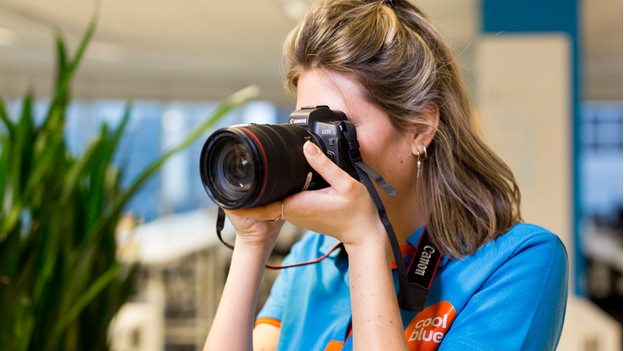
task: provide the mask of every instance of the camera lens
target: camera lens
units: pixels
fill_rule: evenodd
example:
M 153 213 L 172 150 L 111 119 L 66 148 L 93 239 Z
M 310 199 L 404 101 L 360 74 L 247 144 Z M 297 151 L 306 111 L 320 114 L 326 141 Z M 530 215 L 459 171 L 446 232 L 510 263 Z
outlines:
M 225 128 L 217 131 L 209 137 L 203 148 L 200 160 L 200 171 L 203 184 L 209 196 L 221 207 L 231 209 L 257 206 L 279 200 L 291 194 L 313 186 L 320 178 L 307 163 L 302 151 L 303 144 L 308 140 L 316 141 L 314 135 L 299 125 L 287 124 L 277 125 L 253 125 Z
M 251 156 L 247 150 L 242 144 L 234 142 L 230 139 L 226 139 L 220 147 L 223 151 L 217 154 L 215 166 L 211 171 L 213 178 L 219 181 L 221 189 L 228 189 L 222 193 L 234 200 L 250 190 L 255 176 Z

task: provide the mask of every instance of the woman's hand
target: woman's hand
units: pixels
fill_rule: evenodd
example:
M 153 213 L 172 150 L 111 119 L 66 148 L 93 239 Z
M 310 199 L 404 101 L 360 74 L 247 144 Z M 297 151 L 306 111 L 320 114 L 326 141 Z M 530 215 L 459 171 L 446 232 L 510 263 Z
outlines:
M 301 192 L 284 199 L 284 211 L 285 219 L 297 226 L 334 237 L 344 243 L 345 247 L 356 246 L 364 243 L 372 238 L 379 239 L 379 235 L 385 237 L 383 227 L 380 221 L 374 204 L 365 186 L 345 172 L 325 155 L 321 151 L 317 146 L 310 142 L 306 142 L 304 146 L 304 154 L 311 167 L 317 172 L 329 183 L 330 187 L 318 190 Z
M 281 215 L 282 207 L 281 201 L 277 201 L 266 205 L 257 207 L 233 210 L 224 210 L 230 221 L 234 227 L 237 235 L 236 241 L 236 245 L 244 245 L 262 249 L 268 255 L 271 251 L 276 243 L 279 232 L 284 222 L 283 220 L 273 220 Z

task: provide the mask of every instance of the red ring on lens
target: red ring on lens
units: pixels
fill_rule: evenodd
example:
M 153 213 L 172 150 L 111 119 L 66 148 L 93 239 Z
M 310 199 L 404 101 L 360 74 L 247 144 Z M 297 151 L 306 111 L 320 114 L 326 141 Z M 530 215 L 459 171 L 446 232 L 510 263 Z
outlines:
M 240 128 L 248 133 L 254 138 L 262 153 L 262 158 L 264 166 L 264 174 L 262 187 L 258 195 L 254 201 L 249 207 L 253 207 L 257 201 L 261 198 L 265 190 L 268 180 L 268 169 L 267 160 L 266 156 L 265 151 L 261 143 L 254 133 L 244 127 L 240 127 Z

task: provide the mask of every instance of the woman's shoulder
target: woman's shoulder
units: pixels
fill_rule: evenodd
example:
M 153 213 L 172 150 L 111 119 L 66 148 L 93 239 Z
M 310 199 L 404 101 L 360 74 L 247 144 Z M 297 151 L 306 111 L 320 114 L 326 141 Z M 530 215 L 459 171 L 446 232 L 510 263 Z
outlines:
M 541 293 L 545 285 L 550 286 L 551 293 L 557 296 L 564 294 L 567 285 L 568 267 L 568 260 L 566 250 L 562 242 L 558 236 L 545 228 L 532 224 L 521 223 L 514 226 L 504 234 L 480 247 L 475 254 L 468 255 L 460 259 L 445 259 L 441 261 L 440 278 L 440 286 L 441 295 L 438 299 L 450 301 L 458 312 L 462 310 L 472 295 L 476 294 L 480 291 L 488 291 L 493 296 L 498 296 L 498 291 L 504 291 L 507 297 L 518 294 L 529 296 L 528 289 L 537 294 Z
M 512 267 L 521 267 L 520 271 L 526 271 L 534 267 L 538 269 L 548 267 L 558 267 L 557 271 L 565 271 L 567 266 L 567 250 L 559 237 L 548 229 L 534 224 L 524 223 L 519 223 L 498 238 L 483 245 L 475 254 L 464 257 L 461 261 L 471 267 L 479 266 L 486 270 L 492 270 L 508 269 Z
M 554 250 L 566 253 L 565 247 L 559 236 L 547 229 L 538 225 L 527 223 L 518 223 L 505 233 L 495 240 L 485 245 L 485 247 L 491 246 L 497 250 L 507 250 L 511 253 L 515 253 L 532 248 L 542 248 L 545 250 Z
M 493 268 L 506 265 L 511 261 L 523 261 L 538 265 L 548 262 L 553 263 L 565 263 L 567 260 L 567 252 L 563 243 L 559 237 L 551 231 L 538 225 L 526 223 L 520 223 L 515 225 L 502 235 L 495 239 L 488 242 L 478 249 L 475 254 L 466 256 L 458 261 L 464 263 L 461 265 L 472 265 L 487 266 Z

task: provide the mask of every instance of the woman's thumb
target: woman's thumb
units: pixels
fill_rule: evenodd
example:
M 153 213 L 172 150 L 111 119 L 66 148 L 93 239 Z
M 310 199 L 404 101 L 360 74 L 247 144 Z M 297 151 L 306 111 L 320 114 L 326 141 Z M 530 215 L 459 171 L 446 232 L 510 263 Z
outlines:
M 353 180 L 350 176 L 346 173 L 337 165 L 333 162 L 325 155 L 321 151 L 318 146 L 308 141 L 303 146 L 305 157 L 311 167 L 332 186 L 342 188 L 341 184 Z

